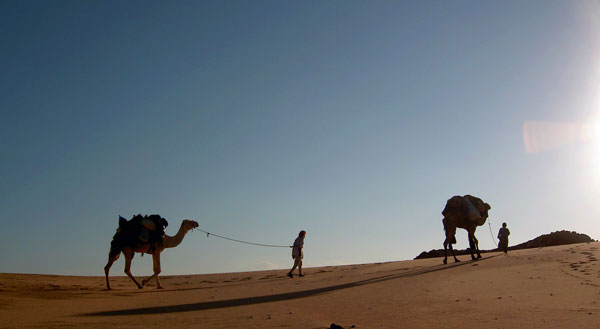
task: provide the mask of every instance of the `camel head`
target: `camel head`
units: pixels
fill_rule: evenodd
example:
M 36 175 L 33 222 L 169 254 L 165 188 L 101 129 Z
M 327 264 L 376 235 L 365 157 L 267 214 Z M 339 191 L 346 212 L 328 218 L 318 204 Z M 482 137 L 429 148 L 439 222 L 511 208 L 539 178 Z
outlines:
M 198 222 L 194 221 L 195 220 L 184 219 L 182 222 L 181 226 L 183 227 L 186 232 L 193 229 L 198 227 L 199 226 Z
M 488 203 L 484 203 L 483 206 L 483 211 L 479 212 L 481 213 L 481 217 L 477 224 L 479 226 L 481 226 L 485 224 L 485 222 L 489 215 L 488 216 L 488 212 L 491 208 L 491 207 Z

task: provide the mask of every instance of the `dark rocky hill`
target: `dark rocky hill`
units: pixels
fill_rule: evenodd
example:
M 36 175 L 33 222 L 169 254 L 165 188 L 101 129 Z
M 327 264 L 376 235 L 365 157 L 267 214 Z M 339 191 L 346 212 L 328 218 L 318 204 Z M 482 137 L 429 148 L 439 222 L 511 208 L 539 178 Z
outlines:
M 513 246 L 509 247 L 509 250 L 513 250 L 544 247 L 578 243 L 591 242 L 595 241 L 587 235 L 578 233 L 573 231 L 564 231 L 558 231 L 542 235 L 532 240 Z M 413 259 L 419 259 L 439 257 L 444 257 L 444 249 L 434 249 L 429 251 L 424 251 Z M 466 255 L 470 254 L 469 248 L 461 250 L 455 250 L 455 255 Z M 493 250 L 481 250 L 482 254 L 484 252 L 498 251 L 495 249 Z

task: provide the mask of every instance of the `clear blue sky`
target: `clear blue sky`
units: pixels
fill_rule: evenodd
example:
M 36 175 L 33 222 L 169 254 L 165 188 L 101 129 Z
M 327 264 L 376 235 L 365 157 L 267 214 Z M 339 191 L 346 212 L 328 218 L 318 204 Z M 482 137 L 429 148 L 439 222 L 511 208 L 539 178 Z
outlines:
M 4 1 L 0 3 L 0 139 L 1 143 L 0 180 L 0 272 L 103 275 L 109 244 L 121 216 L 158 213 L 169 220 L 168 234 L 174 234 L 183 218 L 196 219 L 204 230 L 240 239 L 271 244 L 291 244 L 300 229 L 306 230 L 305 267 L 411 259 L 422 251 L 442 247 L 441 212 L 448 197 L 472 193 L 491 204 L 490 219 L 495 236 L 502 221 L 508 222 L 514 244 L 560 229 L 575 230 L 600 239 L 600 143 L 576 143 L 538 153 L 527 153 L 523 143 L 523 124 L 530 121 L 591 123 L 600 110 L 600 6 L 597 2 L 549 1 L 375 1 L 173 1 Z M 291 265 L 290 250 L 245 246 L 195 232 L 191 232 L 179 247 L 163 252 L 163 274 L 201 273 L 286 268 Z M 151 258 L 135 257 L 134 275 L 151 274 Z M 487 224 L 477 233 L 483 250 L 494 246 Z M 467 248 L 466 233 L 458 233 L 458 248 Z M 111 273 L 122 274 L 123 260 L 118 260 Z

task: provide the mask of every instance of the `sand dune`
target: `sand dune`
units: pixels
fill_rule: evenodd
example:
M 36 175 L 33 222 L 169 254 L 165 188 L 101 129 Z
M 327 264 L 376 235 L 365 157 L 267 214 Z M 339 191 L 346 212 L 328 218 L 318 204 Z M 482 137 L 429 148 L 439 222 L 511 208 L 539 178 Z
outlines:
M 522 328 L 597 328 L 600 321 L 600 243 L 581 244 L 515 251 L 506 255 L 495 253 L 485 254 L 482 260 L 470 261 L 468 256 L 459 256 L 462 262 L 442 265 L 440 258 L 371 264 L 307 268 L 305 278 L 287 278 L 284 270 L 202 275 L 164 276 L 162 281 L 166 289 L 158 291 L 152 284 L 139 291 L 126 276 L 110 277 L 114 291 L 105 291 L 104 277 L 90 277 L 14 274 L 0 274 L 0 328 L 328 328 L 332 322 L 347 328 Z

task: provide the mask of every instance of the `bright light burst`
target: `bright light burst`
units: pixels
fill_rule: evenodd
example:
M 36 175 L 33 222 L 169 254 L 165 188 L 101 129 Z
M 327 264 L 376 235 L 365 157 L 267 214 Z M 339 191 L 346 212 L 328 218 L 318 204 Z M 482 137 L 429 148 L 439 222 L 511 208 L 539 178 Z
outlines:
M 548 151 L 558 149 L 572 145 L 583 145 L 588 154 L 585 158 L 580 158 L 585 162 L 579 164 L 583 170 L 580 172 L 588 183 L 596 182 L 592 185 L 596 188 L 600 186 L 600 159 L 600 115 L 588 123 L 543 122 L 526 122 L 523 126 L 523 139 L 525 148 L 528 153 L 535 153 Z
M 576 143 L 585 143 L 593 140 L 600 142 L 600 125 L 596 124 L 544 122 L 537 121 L 535 122 L 526 122 L 523 126 L 523 134 L 525 150 L 529 153 L 535 153 L 549 150 Z

